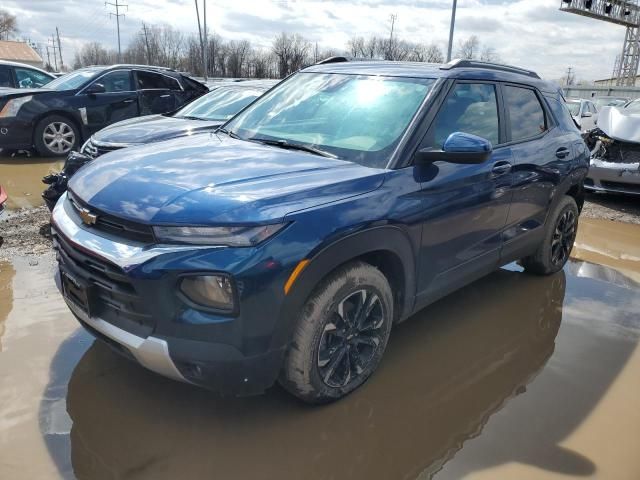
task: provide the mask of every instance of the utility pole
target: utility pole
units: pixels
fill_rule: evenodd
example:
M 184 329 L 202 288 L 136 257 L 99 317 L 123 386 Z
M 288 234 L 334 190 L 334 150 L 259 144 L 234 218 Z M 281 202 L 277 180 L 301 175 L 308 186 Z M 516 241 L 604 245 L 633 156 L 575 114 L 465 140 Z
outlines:
M 62 71 L 64 67 L 63 63 L 63 59 L 62 55 L 60 37 L 58 28 L 56 25 L 56 33 L 57 39 L 58 51 L 60 59 L 60 68 Z
M 455 20 L 457 4 L 457 0 L 453 0 L 450 28 L 448 47 L 447 54 L 447 62 L 451 61 L 452 54 L 453 40 L 454 34 Z
M 204 70 L 204 78 L 206 82 L 206 78 L 207 80 L 207 75 L 206 68 L 204 68 L 205 63 L 205 50 L 203 34 L 202 33 L 200 17 L 199 13 L 198 0 L 194 0 L 196 11 L 199 34 L 199 38 L 201 47 L 201 52 L 202 62 Z
M 146 25 L 143 21 L 142 23 L 144 34 L 146 47 L 147 53 L 147 61 L 148 65 L 152 65 L 151 58 L 150 47 L 149 45 L 148 34 Z
M 565 84 L 567 86 L 569 86 L 574 83 L 573 82 L 572 72 L 573 68 L 568 66 L 567 73 Z
M 50 69 L 51 65 L 50 60 L 50 55 L 49 46 L 47 45 L 46 44 L 47 61 L 47 65 Z
M 120 27 L 120 17 L 125 17 L 125 14 L 120 14 L 120 8 L 124 8 L 128 10 L 128 5 L 120 3 L 120 0 L 115 0 L 115 3 L 105 2 L 105 6 L 109 5 L 115 7 L 116 13 L 110 12 L 109 11 L 109 15 L 116 17 L 117 27 L 118 49 L 118 62 L 122 62 L 121 55 L 121 50 Z
M 390 33 L 389 44 L 387 56 L 388 56 L 387 60 L 394 60 L 393 55 L 393 37 L 394 25 L 397 18 L 397 14 L 391 14 L 390 17 L 391 24 Z
M 56 51 L 57 47 L 55 39 L 53 35 L 47 40 L 51 43 L 51 47 L 53 51 L 53 54 L 55 71 L 58 72 L 57 60 Z
M 204 78 L 205 82 L 207 81 L 208 69 L 208 44 L 207 21 L 207 16 L 206 9 L 207 1 L 203 0 L 203 19 L 204 41 L 205 48 L 204 51 L 204 65 L 205 73 Z

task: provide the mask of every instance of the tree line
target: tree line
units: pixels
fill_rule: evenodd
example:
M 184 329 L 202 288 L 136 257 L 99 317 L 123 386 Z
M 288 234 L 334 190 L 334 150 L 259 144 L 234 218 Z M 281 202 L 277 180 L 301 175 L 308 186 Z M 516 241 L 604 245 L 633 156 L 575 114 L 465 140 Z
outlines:
M 304 67 L 331 56 L 342 55 L 358 59 L 376 59 L 440 63 L 445 62 L 445 56 L 440 46 L 434 43 L 423 43 L 406 41 L 392 34 L 386 37 L 372 35 L 368 37 L 355 36 L 350 39 L 342 50 L 319 46 L 298 33 L 283 32 L 273 38 L 269 47 L 257 47 L 247 40 L 227 40 L 215 33 L 210 35 L 205 45 L 208 59 L 207 77 L 256 78 L 282 78 Z M 119 63 L 147 64 L 167 67 L 188 72 L 196 76 L 203 76 L 202 47 L 198 35 L 187 35 L 167 24 L 157 25 L 143 25 L 138 34 L 134 36 L 123 51 L 119 61 L 117 50 L 106 48 L 98 42 L 85 43 L 74 55 L 73 68 L 79 68 L 90 65 L 107 65 Z M 477 36 L 473 35 L 459 42 L 455 57 L 491 61 L 500 60 L 492 47 L 482 46 Z

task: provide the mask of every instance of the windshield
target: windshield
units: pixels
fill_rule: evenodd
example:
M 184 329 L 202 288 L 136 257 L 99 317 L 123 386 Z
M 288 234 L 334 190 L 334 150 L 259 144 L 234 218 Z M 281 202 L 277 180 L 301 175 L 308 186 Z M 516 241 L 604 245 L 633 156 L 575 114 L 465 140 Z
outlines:
M 183 118 L 187 117 L 213 121 L 225 121 L 229 119 L 262 94 L 262 90 L 252 88 L 222 87 L 194 101 L 176 113 L 175 117 Z
M 60 91 L 77 89 L 83 85 L 88 81 L 104 70 L 103 68 L 87 68 L 85 69 L 77 70 L 73 72 L 66 74 L 58 78 L 53 80 L 46 85 L 46 88 Z
M 623 98 L 607 97 L 602 97 L 600 98 L 595 98 L 594 102 L 598 108 L 605 106 L 623 106 L 628 100 Z
M 576 116 L 579 115 L 580 107 L 580 102 L 567 102 L 567 106 L 572 116 Z
M 633 113 L 640 113 L 640 100 L 637 100 L 630 102 L 625 108 L 626 111 Z
M 435 80 L 429 79 L 301 72 L 258 100 L 228 124 L 225 129 L 244 139 L 258 141 L 280 141 L 295 145 L 302 145 L 326 152 L 332 156 L 369 166 L 385 167 L 390 155 L 429 91 Z

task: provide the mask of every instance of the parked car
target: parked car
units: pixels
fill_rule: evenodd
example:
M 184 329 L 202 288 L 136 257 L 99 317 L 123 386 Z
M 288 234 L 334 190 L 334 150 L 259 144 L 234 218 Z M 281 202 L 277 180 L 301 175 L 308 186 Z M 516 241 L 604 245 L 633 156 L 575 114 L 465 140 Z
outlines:
M 142 115 L 165 113 L 176 110 L 192 100 L 208 92 L 207 87 L 183 74 L 157 67 L 126 65 L 117 65 L 109 67 L 97 66 L 77 70 L 52 81 L 44 88 L 0 91 L 0 148 L 10 150 L 35 148 L 41 156 L 57 156 L 64 155 L 77 148 L 95 132 L 115 122 Z
M 48 207 L 52 209 L 62 194 L 66 191 L 68 181 L 79 168 L 104 153 L 131 146 L 146 144 L 193 134 L 213 131 L 239 111 L 261 95 L 278 81 L 262 81 L 260 82 L 247 82 L 230 86 L 223 86 L 195 100 L 176 112 L 162 115 L 151 115 L 125 120 L 109 126 L 95 134 L 82 146 L 81 153 L 71 152 L 68 157 L 63 168 L 59 173 L 48 175 L 42 179 L 48 186 L 42 195 Z
M 636 113 L 634 114 L 640 113 L 640 99 L 634 99 L 628 103 L 623 107 L 625 111 L 625 113 Z
M 598 121 L 598 128 L 592 131 L 586 140 L 587 144 L 591 150 L 591 163 L 588 176 L 585 182 L 585 188 L 592 191 L 632 194 L 640 194 L 640 117 L 637 113 L 636 106 L 623 109 L 609 106 L 602 109 Z
M 625 105 L 625 104 L 629 102 L 629 98 L 624 97 L 608 96 L 599 96 L 593 98 L 593 101 L 599 111 L 606 106 L 612 106 L 621 107 Z
M 595 128 L 598 115 L 598 111 L 594 103 L 588 100 L 582 99 L 568 99 L 567 104 L 572 116 L 582 131 L 587 132 Z
M 43 86 L 55 79 L 54 75 L 50 73 L 32 66 L 20 63 L 0 60 L 0 88 L 38 88 Z
M 391 62 L 342 62 L 311 66 L 289 77 L 222 126 L 216 135 L 199 135 L 113 152 L 81 168 L 52 213 L 52 234 L 60 265 L 56 281 L 71 311 L 90 332 L 128 357 L 165 376 L 220 391 L 241 394 L 259 393 L 278 380 L 288 391 L 310 403 L 336 400 L 361 386 L 378 367 L 393 325 L 452 291 L 508 263 L 519 260 L 527 272 L 544 275 L 559 271 L 567 260 L 575 238 L 590 155 L 558 89 L 527 70 L 472 61 L 457 61 L 444 65 Z
M 1 217 L 4 212 L 5 206 L 5 201 L 6 203 L 8 197 L 6 192 L 3 188 L 1 184 L 0 186 L 0 215 Z

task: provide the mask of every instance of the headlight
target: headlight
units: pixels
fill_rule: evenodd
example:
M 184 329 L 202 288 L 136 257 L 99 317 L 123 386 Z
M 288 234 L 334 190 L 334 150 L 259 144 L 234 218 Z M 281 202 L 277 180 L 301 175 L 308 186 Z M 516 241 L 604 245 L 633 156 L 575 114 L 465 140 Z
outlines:
M 234 292 L 233 285 L 230 278 L 224 275 L 213 274 L 209 275 L 189 276 L 182 279 L 180 285 L 180 291 L 193 303 L 206 307 L 231 312 L 234 310 Z
M 269 238 L 286 226 L 286 224 L 270 224 L 272 225 L 231 227 L 202 227 L 180 226 L 157 226 L 153 227 L 154 233 L 158 242 L 163 243 L 178 243 L 238 247 L 246 247 L 255 245 Z
M 32 100 L 33 96 L 26 96 L 9 100 L 5 105 L 0 112 L 0 118 L 11 117 L 15 117 L 22 106 L 26 103 Z

